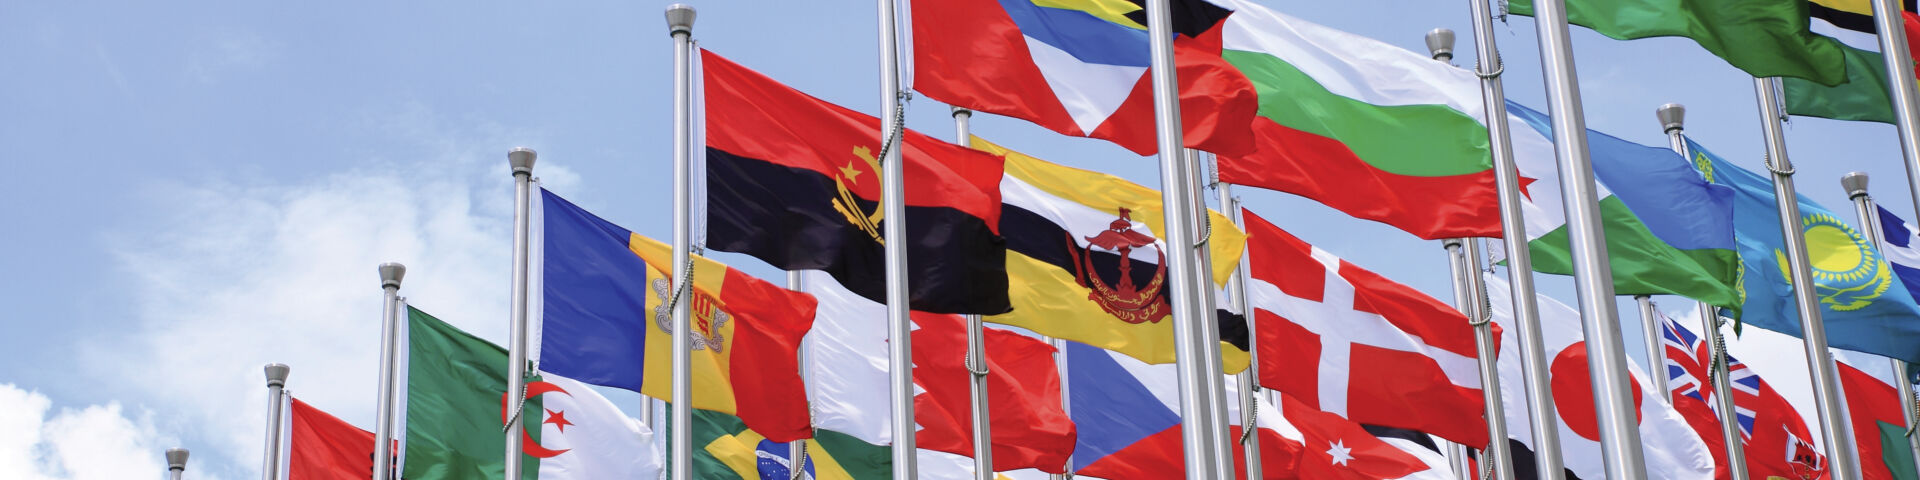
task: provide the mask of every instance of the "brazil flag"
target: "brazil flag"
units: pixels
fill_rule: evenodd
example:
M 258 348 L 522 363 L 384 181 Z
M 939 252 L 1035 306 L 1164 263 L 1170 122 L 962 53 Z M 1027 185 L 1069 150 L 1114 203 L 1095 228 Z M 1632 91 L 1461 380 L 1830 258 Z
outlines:
M 723 413 L 697 409 L 693 411 L 694 429 L 692 436 L 695 447 L 693 462 L 693 478 L 704 480 L 755 480 L 763 478 L 793 478 L 788 443 L 771 441 L 746 427 L 740 419 Z M 807 440 L 804 460 L 799 467 L 808 474 L 800 478 L 824 480 L 886 480 L 891 478 L 891 461 L 889 447 L 869 444 L 848 435 L 819 429 L 812 439 Z M 670 433 L 660 438 L 673 438 Z

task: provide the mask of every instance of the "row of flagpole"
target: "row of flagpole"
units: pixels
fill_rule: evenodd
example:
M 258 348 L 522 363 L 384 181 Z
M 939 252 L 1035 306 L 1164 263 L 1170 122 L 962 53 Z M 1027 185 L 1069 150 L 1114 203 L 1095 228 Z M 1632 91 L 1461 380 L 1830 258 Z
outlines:
M 1867 191 L 1868 175 L 1861 172 L 1851 172 L 1842 178 L 1842 185 L 1855 205 L 1861 226 L 1866 230 L 1871 245 L 1884 250 L 1886 244 L 1874 201 Z M 1907 436 L 1909 449 L 1913 452 L 1915 459 L 1920 459 L 1920 439 L 1913 434 L 1920 411 L 1908 405 L 1908 401 L 1913 394 L 1913 383 L 1906 362 L 1898 359 L 1891 359 L 1896 390 L 1902 393 L 1901 411 L 1909 432 Z

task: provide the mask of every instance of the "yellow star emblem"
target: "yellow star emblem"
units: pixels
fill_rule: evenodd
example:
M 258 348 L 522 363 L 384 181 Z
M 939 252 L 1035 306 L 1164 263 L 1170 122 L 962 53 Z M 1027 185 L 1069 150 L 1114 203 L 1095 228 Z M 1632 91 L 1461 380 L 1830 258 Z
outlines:
M 857 183 L 857 175 L 864 173 L 864 172 L 855 168 L 856 164 L 851 160 L 847 165 L 839 168 L 842 175 L 849 182 Z

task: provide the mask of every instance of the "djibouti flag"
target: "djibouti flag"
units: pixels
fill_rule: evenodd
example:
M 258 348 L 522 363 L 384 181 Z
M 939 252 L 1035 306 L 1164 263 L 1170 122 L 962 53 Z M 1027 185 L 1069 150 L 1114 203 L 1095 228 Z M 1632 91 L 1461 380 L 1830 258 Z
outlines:
M 1798 200 L 1815 290 L 1831 347 L 1920 362 L 1920 322 L 1913 321 L 1920 312 L 1912 295 L 1879 251 L 1866 237 L 1839 216 L 1802 195 Z M 1735 188 L 1733 215 L 1742 268 L 1740 282 L 1745 295 L 1740 318 L 1745 324 L 1800 337 L 1802 330 L 1794 299 L 1776 201 L 1770 178 L 1732 165 L 1689 139 L 1687 145 L 1696 167 L 1708 181 Z

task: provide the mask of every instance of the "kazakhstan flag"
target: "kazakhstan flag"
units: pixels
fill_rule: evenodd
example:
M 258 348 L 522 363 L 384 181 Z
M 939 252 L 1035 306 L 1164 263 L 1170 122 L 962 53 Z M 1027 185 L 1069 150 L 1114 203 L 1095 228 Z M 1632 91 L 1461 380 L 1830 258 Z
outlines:
M 1920 307 L 1878 249 L 1864 235 L 1833 212 L 1800 195 L 1801 227 L 1807 242 L 1817 297 L 1831 346 L 1920 362 Z M 1737 193 L 1733 202 L 1735 231 L 1742 268 L 1740 283 L 1744 293 L 1742 320 L 1747 324 L 1800 337 L 1802 331 L 1796 310 L 1771 179 L 1730 164 L 1689 139 L 1687 143 L 1693 164 L 1709 182 L 1731 186 Z

